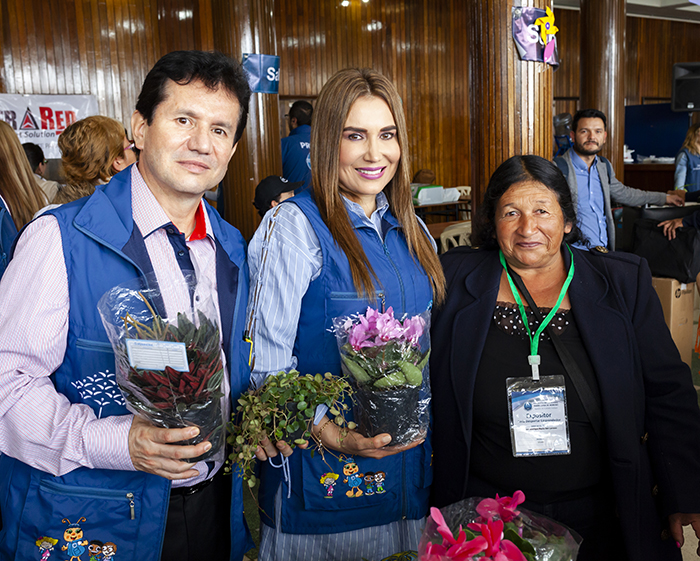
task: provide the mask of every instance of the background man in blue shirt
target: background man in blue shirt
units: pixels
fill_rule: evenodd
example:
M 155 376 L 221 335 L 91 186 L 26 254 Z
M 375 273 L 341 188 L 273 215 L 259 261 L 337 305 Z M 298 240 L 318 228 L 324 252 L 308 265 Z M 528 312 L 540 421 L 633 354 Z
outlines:
M 283 177 L 291 182 L 303 182 L 303 188 L 309 187 L 311 183 L 310 154 L 310 137 L 313 108 L 309 102 L 301 100 L 296 102 L 291 106 L 289 114 L 289 121 L 290 135 L 282 139 L 282 149 Z
M 616 179 L 612 166 L 606 158 L 597 156 L 605 144 L 607 138 L 606 125 L 606 117 L 602 112 L 595 109 L 585 109 L 577 112 L 573 120 L 571 136 L 574 145 L 563 156 L 557 157 L 554 161 L 567 179 L 577 211 L 579 226 L 586 239 L 586 246 L 591 247 L 606 247 L 612 251 L 615 247 L 615 228 L 611 207 L 611 199 L 617 203 L 632 206 L 641 206 L 645 204 L 661 205 L 668 204 L 683 206 L 683 200 L 679 195 L 637 190 L 626 186 Z

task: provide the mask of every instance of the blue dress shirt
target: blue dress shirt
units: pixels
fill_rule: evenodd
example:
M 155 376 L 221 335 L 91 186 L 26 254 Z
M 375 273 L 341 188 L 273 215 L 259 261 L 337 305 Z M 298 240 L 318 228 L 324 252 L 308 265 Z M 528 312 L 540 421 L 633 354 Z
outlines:
M 578 224 L 586 243 L 574 245 L 583 249 L 599 246 L 607 247 L 608 243 L 607 225 L 605 213 L 603 189 L 597 167 L 598 157 L 595 157 L 590 169 L 574 150 L 571 150 L 571 160 L 574 167 L 577 181 L 578 205 L 577 210 Z

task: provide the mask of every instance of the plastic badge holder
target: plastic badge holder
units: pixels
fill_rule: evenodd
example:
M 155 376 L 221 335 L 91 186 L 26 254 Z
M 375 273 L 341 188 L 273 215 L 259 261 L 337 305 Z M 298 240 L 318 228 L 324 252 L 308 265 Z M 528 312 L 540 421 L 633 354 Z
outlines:
M 510 378 L 506 380 L 512 448 L 514 456 L 543 456 L 571 454 L 571 446 L 569 434 L 565 384 L 564 376 L 541 376 L 537 382 L 530 378 Z

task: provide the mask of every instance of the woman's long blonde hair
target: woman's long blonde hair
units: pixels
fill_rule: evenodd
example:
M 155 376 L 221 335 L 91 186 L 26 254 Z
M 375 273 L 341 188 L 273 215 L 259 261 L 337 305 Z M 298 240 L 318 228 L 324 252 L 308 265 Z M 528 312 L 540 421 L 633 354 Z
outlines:
M 84 118 L 69 125 L 60 135 L 58 143 L 62 156 L 63 171 L 68 185 L 59 190 L 54 202 L 61 204 L 93 193 L 96 185 L 107 182 L 116 172 L 112 165 L 117 158 L 124 157 L 124 148 L 123 144 L 126 133 L 122 124 L 108 117 L 99 115 Z
M 410 158 L 406 124 L 401 100 L 395 87 L 386 77 L 370 69 L 346 69 L 338 72 L 327 81 L 318 97 L 314 112 L 311 136 L 311 166 L 313 190 L 320 213 L 335 241 L 348 258 L 354 286 L 358 293 L 374 298 L 376 294 L 372 278 L 376 276 L 356 235 L 341 196 L 339 182 L 339 155 L 343 130 L 352 105 L 361 97 L 376 97 L 386 102 L 395 120 L 401 155 L 395 175 L 384 189 L 392 212 L 403 229 L 409 251 L 425 270 L 430 279 L 436 304 L 442 302 L 445 296 L 445 279 L 439 260 L 430 242 L 415 215 L 410 187 Z
M 5 121 L 0 121 L 0 194 L 9 206 L 9 211 L 17 228 L 21 228 L 30 221 L 35 213 L 48 203 L 45 196 L 38 185 L 21 144 L 14 130 Z
M 687 132 L 686 137 L 681 149 L 685 148 L 693 154 L 696 155 L 700 155 L 700 151 L 698 147 L 700 143 L 696 138 L 697 134 L 700 129 L 700 123 L 697 123 L 690 126 Z

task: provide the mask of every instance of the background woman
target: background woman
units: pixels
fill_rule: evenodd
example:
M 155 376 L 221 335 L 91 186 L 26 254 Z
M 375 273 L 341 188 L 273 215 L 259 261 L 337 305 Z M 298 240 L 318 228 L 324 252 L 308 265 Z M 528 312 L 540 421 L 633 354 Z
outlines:
M 62 204 L 92 194 L 96 185 L 107 183 L 111 177 L 136 161 L 133 143 L 127 139 L 123 125 L 114 119 L 102 116 L 91 116 L 75 122 L 68 126 L 59 137 L 58 143 L 62 156 L 63 171 L 66 178 L 66 185 L 61 187 L 53 202 L 57 204 Z
M 476 219 L 472 243 L 481 249 L 458 248 L 442 257 L 448 287 L 447 303 L 433 315 L 431 378 L 433 393 L 434 478 L 432 500 L 440 507 L 470 496 L 509 495 L 522 488 L 528 500 L 522 505 L 569 525 L 585 538 L 578 560 L 680 560 L 681 525 L 692 522 L 700 534 L 700 514 L 700 504 L 700 412 L 688 367 L 683 363 L 667 329 L 646 262 L 631 254 L 568 249 L 578 236 L 575 213 L 567 183 L 555 165 L 537 156 L 516 156 L 503 163 L 492 176 Z M 564 376 L 568 427 L 558 444 L 554 441 L 524 449 L 515 434 L 523 434 L 527 421 L 518 422 L 517 408 L 513 410 L 515 429 L 512 441 L 506 380 L 514 377 L 528 384 L 533 377 L 529 356 L 540 356 L 540 376 Z M 540 322 L 518 282 L 520 278 L 549 328 L 542 336 L 537 332 Z M 665 524 L 669 523 L 672 539 L 661 540 Z M 530 334 L 524 327 L 520 303 L 522 300 Z
M 684 189 L 690 193 L 700 191 L 700 122 L 693 125 L 689 128 L 684 142 L 676 159 L 676 165 L 674 177 L 674 189 Z
M 5 121 L 0 121 L 0 277 L 6 268 L 12 243 L 18 232 L 47 201 L 43 193 L 37 184 L 22 146 L 14 130 Z
M 444 296 L 444 280 L 434 245 L 414 214 L 410 191 L 408 143 L 403 106 L 394 86 L 384 77 L 371 70 L 346 69 L 335 74 L 323 87 L 316 105 L 311 140 L 312 189 L 280 204 L 267 214 L 250 244 L 251 290 L 248 331 L 252 335 L 254 354 L 253 380 L 260 384 L 268 374 L 295 367 L 303 373 L 329 372 L 340 375 L 340 360 L 334 334 L 328 331 L 334 317 L 365 311 L 368 305 L 378 308 L 393 306 L 396 316 L 419 314 Z M 262 530 L 260 559 L 348 560 L 379 559 L 399 551 L 416 548 L 427 510 L 428 490 L 431 480 L 431 451 L 429 442 L 415 442 L 403 451 L 384 447 L 391 442 L 388 434 L 365 438 L 353 431 L 338 444 L 338 427 L 325 416 L 314 426 L 314 435 L 335 452 L 312 457 L 308 451 L 297 450 L 290 456 L 291 478 L 286 482 L 281 471 L 263 463 L 260 495 Z M 348 497 L 350 476 L 384 472 L 383 492 Z M 320 478 L 338 473 L 336 490 L 331 500 Z M 277 449 L 271 444 L 257 454 L 261 460 L 276 455 Z M 279 441 L 276 446 L 286 455 L 291 451 Z
M 0 194 L 11 214 L 17 229 L 21 229 L 25 224 L 31 220 L 35 212 L 46 204 L 46 199 L 43 193 L 37 185 L 25 153 L 15 131 L 6 123 L 0 120 L 0 171 Z

